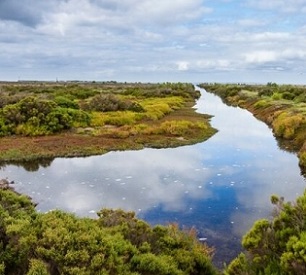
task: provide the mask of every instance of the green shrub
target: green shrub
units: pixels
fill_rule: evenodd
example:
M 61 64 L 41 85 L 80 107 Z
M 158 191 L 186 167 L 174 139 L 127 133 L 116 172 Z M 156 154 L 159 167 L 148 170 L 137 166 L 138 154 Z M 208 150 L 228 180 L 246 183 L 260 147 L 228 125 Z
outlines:
M 164 227 L 160 225 L 152 228 L 146 223 L 136 218 L 135 213 L 119 210 L 103 209 L 98 213 L 99 219 L 82 218 L 57 210 L 42 214 L 38 214 L 35 210 L 35 206 L 28 197 L 22 196 L 10 190 L 0 190 L 0 274 L 26 274 L 31 275 L 38 274 L 42 275 L 49 274 L 124 274 L 128 275 L 145 274 L 201 274 L 206 275 L 217 274 L 210 261 L 210 250 L 198 242 L 194 236 L 179 230 L 177 226 Z
M 79 105 L 74 101 L 66 97 L 62 96 L 57 96 L 54 100 L 55 103 L 59 106 L 65 108 L 79 109 Z
M 305 117 L 301 114 L 290 114 L 286 112 L 282 112 L 272 123 L 274 131 L 277 136 L 282 137 L 286 139 L 290 139 L 293 138 L 296 132 L 300 127 L 306 123 L 306 121 Z
M 271 105 L 272 104 L 268 101 L 263 99 L 258 101 L 254 104 L 254 106 L 257 110 L 258 107 L 258 109 L 267 107 Z
M 274 100 L 281 100 L 282 98 L 282 94 L 280 93 L 277 92 L 273 93 L 273 94 L 271 98 Z
M 273 196 L 272 201 L 275 206 L 275 215 L 272 221 L 265 220 L 257 221 L 250 230 L 243 238 L 243 246 L 247 252 L 238 256 L 228 267 L 225 273 L 229 275 L 240 274 L 290 274 L 301 275 L 306 273 L 306 259 L 305 255 L 306 239 L 306 191 L 302 196 L 297 199 L 295 203 L 285 203 L 283 199 Z

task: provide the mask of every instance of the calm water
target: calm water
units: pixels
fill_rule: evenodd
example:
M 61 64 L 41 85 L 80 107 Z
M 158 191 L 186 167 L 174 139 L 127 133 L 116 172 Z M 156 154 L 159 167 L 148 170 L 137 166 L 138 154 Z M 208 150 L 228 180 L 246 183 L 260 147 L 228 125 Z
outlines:
M 196 227 L 200 237 L 206 237 L 208 244 L 216 247 L 215 263 L 219 264 L 223 261 L 229 261 L 240 249 L 240 239 L 256 219 L 270 216 L 272 208 L 270 201 L 271 194 L 277 194 L 291 200 L 302 194 L 305 186 L 305 180 L 300 174 L 296 155 L 285 152 L 279 149 L 270 129 L 263 123 L 257 120 L 248 111 L 224 105 L 219 98 L 202 90 L 202 96 L 196 105 L 197 111 L 214 115 L 211 123 L 220 131 L 208 141 L 199 144 L 172 149 L 146 149 L 138 151 L 113 152 L 100 156 L 67 159 L 57 158 L 47 167 L 39 166 L 38 170 L 30 172 L 20 166 L 8 165 L 0 170 L 0 179 L 5 177 L 15 181 L 16 190 L 30 195 L 38 203 L 37 210 L 42 211 L 58 208 L 85 216 L 95 217 L 95 212 L 104 207 L 136 211 L 137 215 L 152 224 L 175 222 L 186 228 Z

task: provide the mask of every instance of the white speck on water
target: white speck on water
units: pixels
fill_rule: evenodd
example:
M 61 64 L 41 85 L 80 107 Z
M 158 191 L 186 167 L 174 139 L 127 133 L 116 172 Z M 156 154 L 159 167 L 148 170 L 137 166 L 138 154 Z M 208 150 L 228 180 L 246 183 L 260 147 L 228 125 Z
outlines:
M 119 178 L 114 181 L 120 182 L 122 180 Z
M 85 185 L 85 182 L 81 182 L 80 184 Z
M 214 184 L 212 183 L 214 182 L 209 182 L 210 185 Z
M 143 209 L 138 209 L 139 212 L 143 211 L 141 210 Z
M 133 177 L 131 176 L 126 176 L 126 179 L 131 179 Z
M 202 187 L 203 186 L 199 185 L 198 188 L 201 189 Z
M 51 187 L 49 186 L 44 187 L 47 189 L 48 189 Z
M 206 241 L 208 239 L 204 237 L 202 237 L 198 239 L 200 240 L 198 241 Z
M 234 186 L 234 183 L 231 183 L 230 186 Z
M 217 176 L 221 176 L 223 174 L 219 173 L 218 172 Z
M 179 180 L 174 180 L 174 183 L 177 183 L 178 181 Z
M 122 200 L 126 200 L 126 198 L 124 197 L 122 197 Z
M 111 178 L 107 177 L 106 176 L 105 180 L 109 180 Z
M 127 183 L 123 182 L 121 183 L 119 184 L 121 185 L 125 185 Z
M 44 174 L 46 173 L 41 173 L 42 176 L 46 175 Z
M 190 192 L 187 190 L 186 189 L 185 194 L 188 194 Z
M 88 186 L 92 188 L 96 185 L 91 184 Z
M 231 221 L 231 224 L 234 224 L 234 221 Z

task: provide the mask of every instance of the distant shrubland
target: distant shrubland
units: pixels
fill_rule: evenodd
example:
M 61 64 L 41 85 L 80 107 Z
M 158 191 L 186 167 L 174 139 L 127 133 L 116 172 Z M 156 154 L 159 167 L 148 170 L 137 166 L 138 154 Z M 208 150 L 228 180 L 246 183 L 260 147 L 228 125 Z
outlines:
M 252 112 L 255 116 L 268 124 L 272 129 L 279 142 L 279 144 L 283 149 L 298 152 L 302 172 L 306 175 L 306 86 L 290 85 L 278 85 L 275 83 L 269 83 L 266 85 L 228 84 L 201 84 L 200 86 L 204 88 L 209 92 L 212 92 L 220 96 L 225 103 L 235 106 L 245 108 Z

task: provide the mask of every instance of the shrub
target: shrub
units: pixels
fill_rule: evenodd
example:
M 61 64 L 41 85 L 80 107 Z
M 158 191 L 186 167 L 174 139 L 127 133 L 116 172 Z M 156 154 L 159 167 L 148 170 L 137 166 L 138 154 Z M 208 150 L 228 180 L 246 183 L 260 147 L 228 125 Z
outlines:
M 301 114 L 290 114 L 286 112 L 282 112 L 272 123 L 274 131 L 277 136 L 282 137 L 286 139 L 290 139 L 293 138 L 296 132 L 302 125 L 306 123 L 306 121 L 305 117 Z
M 119 210 L 103 209 L 98 213 L 99 219 L 82 218 L 57 210 L 42 214 L 38 214 L 35 210 L 35 206 L 28 197 L 22 196 L 10 190 L 0 189 L 0 274 L 26 274 L 31 275 L 38 274 L 42 275 L 49 274 L 124 274 L 128 275 L 137 274 L 200 274 L 211 275 L 216 273 L 211 263 L 209 252 L 191 235 L 187 235 L 176 227 L 157 226 L 152 228 L 146 223 L 136 218 L 135 213 Z M 179 248 L 174 247 L 170 244 L 175 243 Z M 185 255 L 183 259 L 178 255 Z
M 258 107 L 258 109 L 267 107 L 271 105 L 272 104 L 268 101 L 263 99 L 258 101 L 254 104 L 254 106 L 257 110 Z
M 128 110 L 136 112 L 143 112 L 144 110 L 141 105 L 136 102 L 133 102 L 129 100 L 123 100 L 121 99 L 117 96 L 113 94 L 99 94 L 90 99 L 90 100 L 87 107 L 91 110 L 103 112 Z
M 275 216 L 272 221 L 264 220 L 257 221 L 250 230 L 243 238 L 242 246 L 246 249 L 246 253 L 240 254 L 228 267 L 225 274 L 229 275 L 240 274 L 292 274 L 301 275 L 306 273 L 306 259 L 305 255 L 306 237 L 306 216 L 305 212 L 306 204 L 306 191 L 302 196 L 297 199 L 295 203 L 285 203 L 283 198 L 272 197 L 272 201 L 275 206 Z
M 79 105 L 77 103 L 70 99 L 66 97 L 62 96 L 57 96 L 54 100 L 55 104 L 56 102 L 58 106 L 65 108 L 79 109 Z
M 274 94 L 273 92 L 272 99 L 275 100 L 281 100 L 282 98 L 282 94 L 275 92 Z

